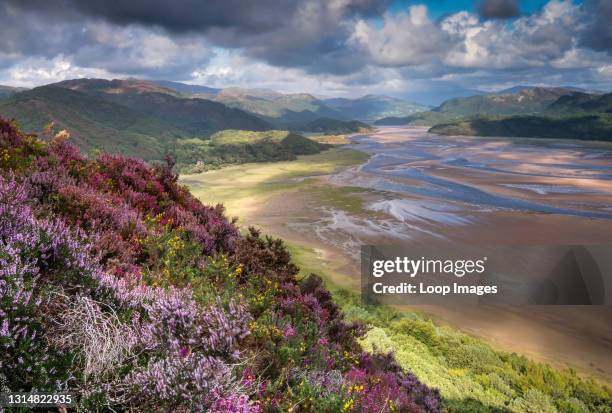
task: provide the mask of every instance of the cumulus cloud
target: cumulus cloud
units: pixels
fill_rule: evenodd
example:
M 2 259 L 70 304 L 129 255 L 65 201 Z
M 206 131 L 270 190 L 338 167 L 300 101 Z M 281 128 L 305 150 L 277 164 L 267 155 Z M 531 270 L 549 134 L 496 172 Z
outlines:
M 373 62 L 385 66 L 396 66 L 419 65 L 431 62 L 441 57 L 452 41 L 451 37 L 429 19 L 426 5 L 411 6 L 407 12 L 394 15 L 385 14 L 383 27 L 378 29 L 363 20 L 357 22 L 351 39 L 351 43 L 357 43 L 368 52 Z
M 517 0 L 481 0 L 478 9 L 480 16 L 485 18 L 506 19 L 520 16 L 519 1 Z
M 93 0 L 6 0 L 6 7 L 34 14 L 41 14 L 53 22 L 81 21 L 81 17 L 100 20 L 123 27 L 136 26 L 163 29 L 171 36 L 200 35 L 218 46 L 242 49 L 246 55 L 265 60 L 276 65 L 288 67 L 299 66 L 313 72 L 329 72 L 344 73 L 360 69 L 364 63 L 355 59 L 351 65 L 344 63 L 353 54 L 346 47 L 346 40 L 351 32 L 351 22 L 360 17 L 379 16 L 386 8 L 391 0 L 288 0 L 284 1 L 270 0 L 251 1 L 247 0 L 176 0 L 171 2 L 163 0 L 99 1 Z
M 466 15 L 459 17 L 459 15 L 451 16 L 442 24 L 443 28 L 461 38 L 459 45 L 448 54 L 445 62 L 450 65 L 481 68 L 518 69 L 547 66 L 552 60 L 560 58 L 574 46 L 576 31 L 580 24 L 581 12 L 578 6 L 574 6 L 571 2 L 550 1 L 540 12 L 517 19 L 509 26 L 499 21 L 486 21 L 482 23 L 476 19 Z

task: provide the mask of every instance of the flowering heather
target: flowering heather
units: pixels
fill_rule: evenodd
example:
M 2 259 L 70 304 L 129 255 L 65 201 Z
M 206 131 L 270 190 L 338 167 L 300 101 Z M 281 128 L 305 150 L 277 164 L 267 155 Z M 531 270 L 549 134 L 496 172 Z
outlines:
M 141 161 L 105 154 L 89 160 L 59 134 L 47 142 L 20 133 L 12 123 L 0 119 L 0 345 L 4 354 L 0 359 L 0 384 L 14 391 L 69 389 L 79 392 L 82 411 L 187 411 L 220 413 L 321 412 L 441 412 L 440 395 L 398 367 L 392 356 L 364 354 L 357 340 L 365 332 L 362 325 L 348 323 L 317 275 L 298 280 L 297 269 L 281 241 L 262 237 L 254 229 L 244 237 L 224 216 L 222 206 L 204 206 L 177 182 L 171 159 L 156 169 Z

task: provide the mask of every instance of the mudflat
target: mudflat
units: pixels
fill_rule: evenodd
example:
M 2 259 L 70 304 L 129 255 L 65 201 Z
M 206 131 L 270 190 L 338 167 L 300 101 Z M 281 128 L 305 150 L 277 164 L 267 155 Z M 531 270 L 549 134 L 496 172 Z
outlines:
M 487 139 L 441 136 L 428 133 L 423 128 L 381 128 L 374 134 L 354 136 L 350 145 L 290 162 L 244 165 L 183 177 L 182 181 L 206 202 L 224 202 L 230 215 L 239 215 L 241 226 L 254 225 L 289 242 L 297 261 L 305 270 L 319 272 L 335 284 L 349 288 L 359 288 L 359 246 L 364 243 L 380 244 L 410 239 L 443 238 L 455 243 L 542 244 L 591 244 L 612 243 L 612 146 L 598 143 L 534 139 Z M 612 311 L 611 307 L 544 307 L 450 306 L 420 306 L 416 308 L 441 323 L 447 323 L 486 340 L 499 349 L 516 352 L 559 366 L 569 366 L 612 384 Z

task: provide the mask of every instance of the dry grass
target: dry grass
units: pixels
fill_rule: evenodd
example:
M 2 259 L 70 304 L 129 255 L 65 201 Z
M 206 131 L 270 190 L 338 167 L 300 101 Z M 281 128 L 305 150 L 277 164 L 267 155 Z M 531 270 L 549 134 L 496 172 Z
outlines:
M 88 377 L 98 377 L 113 371 L 132 355 L 133 344 L 129 338 L 134 336 L 129 325 L 122 323 L 112 309 L 101 304 L 89 298 L 81 296 L 70 298 L 62 296 L 65 300 L 61 306 L 62 310 L 53 316 L 53 332 L 50 336 L 54 345 L 75 352 L 83 365 L 83 374 L 86 382 Z

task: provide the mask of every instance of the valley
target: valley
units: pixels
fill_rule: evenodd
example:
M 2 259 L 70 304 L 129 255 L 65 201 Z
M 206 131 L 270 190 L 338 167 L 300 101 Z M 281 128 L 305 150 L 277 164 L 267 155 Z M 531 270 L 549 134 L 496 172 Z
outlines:
M 289 242 L 294 257 L 304 273 L 313 272 L 323 274 L 332 285 L 353 290 L 359 289 L 358 246 L 363 243 L 385 244 L 405 239 L 445 238 L 456 243 L 544 244 L 549 243 L 607 243 L 612 229 L 610 169 L 612 149 L 609 144 L 563 141 L 451 138 L 428 133 L 422 128 L 383 128 L 374 134 L 353 136 L 351 145 L 332 149 L 321 154 L 301 157 L 296 161 L 273 164 L 248 164 L 197 175 L 184 175 L 182 181 L 204 202 L 224 202 L 230 215 L 239 215 L 241 227 L 254 225 Z M 558 366 L 570 366 L 610 383 L 612 370 L 609 359 L 612 321 L 607 310 L 595 307 L 514 308 L 494 307 L 421 306 L 417 309 L 440 323 L 455 326 L 506 351 L 515 351 Z

